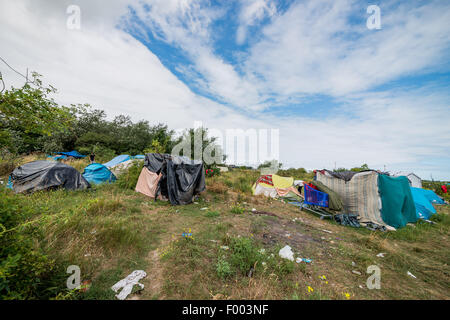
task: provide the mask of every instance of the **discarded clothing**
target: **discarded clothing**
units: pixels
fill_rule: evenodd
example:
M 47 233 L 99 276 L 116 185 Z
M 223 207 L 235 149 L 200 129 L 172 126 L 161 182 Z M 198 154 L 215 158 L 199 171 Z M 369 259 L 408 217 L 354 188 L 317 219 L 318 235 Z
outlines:
M 134 285 L 138 285 L 141 289 L 145 288 L 143 284 L 139 283 L 139 281 L 147 276 L 146 272 L 142 270 L 135 270 L 129 275 L 124 279 L 121 280 L 111 287 L 112 290 L 117 293 L 119 289 L 123 288 L 120 293 L 115 296 L 120 300 L 125 300 L 127 296 L 131 293 Z
M 345 226 L 349 226 L 357 228 L 361 227 L 361 226 L 358 219 L 358 215 L 352 214 L 338 214 L 334 216 L 335 221 L 340 224 Z

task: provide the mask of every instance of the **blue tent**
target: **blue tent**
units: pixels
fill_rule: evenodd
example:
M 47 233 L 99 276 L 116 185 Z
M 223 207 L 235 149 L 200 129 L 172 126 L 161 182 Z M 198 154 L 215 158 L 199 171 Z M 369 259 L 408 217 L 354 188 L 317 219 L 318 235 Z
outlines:
M 436 212 L 435 208 L 433 206 L 430 201 L 426 196 L 425 194 L 426 194 L 428 190 L 423 190 L 425 189 L 411 187 L 411 191 L 416 209 L 416 213 L 418 218 L 421 219 L 429 219 L 431 215 L 435 214 Z
M 103 164 L 105 166 L 108 168 L 112 168 L 123 162 L 130 160 L 132 158 L 128 155 L 121 155 L 114 158 L 108 162 Z
M 145 155 L 136 155 L 131 157 L 133 158 L 131 159 L 140 159 L 144 160 L 145 159 Z
M 83 155 L 74 150 L 75 151 L 67 152 L 57 152 L 56 154 L 60 155 L 64 155 L 70 157 L 68 156 L 72 157 L 77 158 L 82 158 L 87 157 Z
M 445 204 L 444 200 L 437 195 L 434 191 L 430 190 L 422 189 L 423 191 L 424 196 L 432 203 L 437 204 Z
M 111 183 L 117 180 L 113 173 L 106 167 L 104 165 L 97 163 L 93 163 L 88 166 L 84 169 L 83 176 L 88 182 L 92 184 Z

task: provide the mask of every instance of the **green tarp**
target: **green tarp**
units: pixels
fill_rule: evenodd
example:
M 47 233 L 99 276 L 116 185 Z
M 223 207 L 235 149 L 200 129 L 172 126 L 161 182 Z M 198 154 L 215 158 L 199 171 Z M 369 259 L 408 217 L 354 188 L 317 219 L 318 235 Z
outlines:
M 329 197 L 329 209 L 337 211 L 339 211 L 343 210 L 343 202 L 340 196 L 335 192 L 322 183 L 322 182 L 316 180 L 311 182 L 314 185 L 322 192 L 327 193 Z
M 413 223 L 417 221 L 416 210 L 413 199 L 408 179 L 404 176 L 396 177 L 391 177 L 380 174 L 378 176 L 378 187 L 382 203 L 381 216 L 385 223 L 396 228 L 404 227 L 408 223 Z

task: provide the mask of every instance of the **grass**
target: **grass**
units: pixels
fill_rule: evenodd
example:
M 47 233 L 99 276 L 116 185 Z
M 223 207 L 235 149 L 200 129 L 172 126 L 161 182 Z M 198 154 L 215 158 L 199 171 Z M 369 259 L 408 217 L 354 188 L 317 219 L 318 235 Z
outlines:
M 39 248 L 48 259 L 54 261 L 51 284 L 57 288 L 43 298 L 58 297 L 62 299 L 114 299 L 114 293 L 109 287 L 135 270 L 144 269 L 149 276 L 141 281 L 145 286 L 144 291 L 130 295 L 134 299 L 409 299 L 448 299 L 450 294 L 449 241 L 450 207 L 436 206 L 438 213 L 432 217 L 433 224 L 419 222 L 394 232 L 378 232 L 341 226 L 328 220 L 323 220 L 280 201 L 251 195 L 251 187 L 258 175 L 257 171 L 235 170 L 207 180 L 207 189 L 193 204 L 174 207 L 165 202 L 155 202 L 129 188 L 130 175 L 123 184 L 103 185 L 81 192 L 54 191 L 18 196 L 6 190 L 5 206 L 15 206 L 11 212 L 21 212 L 20 219 L 28 225 L 18 228 L 18 235 L 32 240 L 33 247 Z M 67 276 L 64 269 L 73 264 L 80 266 L 82 281 L 89 280 L 93 284 L 87 292 L 73 295 L 64 288 Z M 366 287 L 367 267 L 377 265 L 381 271 L 381 290 L 370 290 Z M 287 244 L 291 245 L 296 257 L 313 259 L 312 263 L 297 263 L 279 258 L 278 251 Z M 279 217 L 251 214 L 251 208 L 275 214 Z M 182 233 L 190 229 L 193 235 L 192 239 L 182 238 Z M 72 163 L 81 168 L 87 163 L 83 160 Z M 381 252 L 386 254 L 384 258 L 376 257 Z M 409 270 L 417 279 L 406 275 Z

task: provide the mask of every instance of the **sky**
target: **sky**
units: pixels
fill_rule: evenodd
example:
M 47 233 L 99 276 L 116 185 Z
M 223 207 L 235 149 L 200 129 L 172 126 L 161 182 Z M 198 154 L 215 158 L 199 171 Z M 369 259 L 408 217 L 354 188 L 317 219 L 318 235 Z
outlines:
M 165 123 L 177 130 L 192 127 L 199 122 L 213 133 L 224 133 L 229 129 L 279 130 L 279 159 L 284 168 L 301 167 L 312 169 L 361 166 L 364 162 L 371 168 L 391 171 L 412 171 L 425 179 L 450 180 L 450 1 L 399 1 L 249 0 L 209 1 L 171 0 L 63 1 L 20 0 L 14 1 L 0 0 L 0 56 L 21 73 L 33 70 L 43 75 L 43 81 L 59 89 L 53 99 L 62 104 L 88 103 L 96 108 L 105 110 L 111 118 L 120 114 L 130 115 L 134 121 L 147 120 L 152 124 Z M 24 80 L 0 61 L 0 70 L 8 87 L 23 85 Z M 380 29 L 368 29 L 367 21 L 373 13 L 366 10 L 371 5 L 377 5 L 380 10 Z M 67 9 L 74 4 L 80 9 L 80 29 L 70 28 L 74 12 Z

